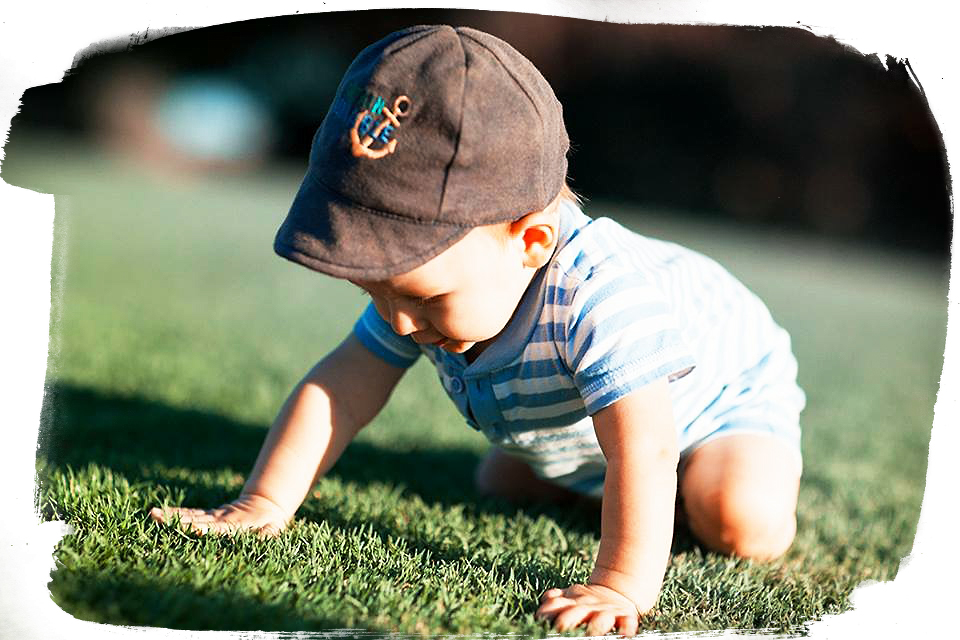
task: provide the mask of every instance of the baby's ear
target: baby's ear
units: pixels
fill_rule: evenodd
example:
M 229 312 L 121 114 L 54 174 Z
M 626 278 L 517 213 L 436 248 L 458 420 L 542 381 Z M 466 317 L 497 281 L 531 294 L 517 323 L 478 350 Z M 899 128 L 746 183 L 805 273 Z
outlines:
M 539 268 L 547 263 L 552 256 L 557 241 L 558 219 L 554 212 L 549 210 L 530 213 L 512 224 L 514 236 L 522 240 L 523 258 L 524 266 L 535 268 Z

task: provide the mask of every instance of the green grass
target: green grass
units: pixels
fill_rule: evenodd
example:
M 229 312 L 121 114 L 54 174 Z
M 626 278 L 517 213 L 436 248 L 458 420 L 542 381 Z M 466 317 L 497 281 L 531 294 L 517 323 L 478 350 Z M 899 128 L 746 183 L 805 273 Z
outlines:
M 185 182 L 152 177 L 82 148 L 38 143 L 8 148 L 3 177 L 7 182 L 63 195 L 57 199 L 54 295 L 49 383 L 38 459 L 41 514 L 68 522 L 74 531 L 60 542 L 50 591 L 57 604 L 78 618 L 118 624 L 198 629 L 320 630 L 346 627 L 429 635 L 490 632 L 542 637 L 550 630 L 532 617 L 542 590 L 588 577 L 599 534 L 597 512 L 532 506 L 521 508 L 475 497 L 470 476 L 486 445 L 457 415 L 424 362 L 407 374 L 384 413 L 358 439 L 303 506 L 294 525 L 278 539 L 194 537 L 152 523 L 146 513 L 153 504 L 217 505 L 236 496 L 277 407 L 299 377 L 346 333 L 366 301 L 351 287 L 274 257 L 270 242 L 299 180 L 299 169 Z M 927 451 L 946 328 L 945 264 L 763 232 L 739 230 L 597 204 L 587 209 L 595 215 L 611 212 L 638 230 L 687 244 L 718 258 L 767 300 L 775 316 L 792 333 L 809 405 L 803 416 L 805 465 L 796 544 L 784 559 L 766 566 L 705 553 L 680 529 L 658 608 L 642 627 L 667 631 L 732 628 L 801 630 L 804 622 L 844 610 L 850 591 L 863 579 L 890 580 L 912 546 L 923 491 Z

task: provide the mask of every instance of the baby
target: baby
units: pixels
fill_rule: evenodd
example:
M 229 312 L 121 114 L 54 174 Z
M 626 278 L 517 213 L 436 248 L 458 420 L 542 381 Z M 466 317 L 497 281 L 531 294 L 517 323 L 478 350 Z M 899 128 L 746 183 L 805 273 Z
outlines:
M 667 565 L 677 504 L 695 536 L 709 549 L 761 560 L 779 557 L 792 543 L 801 466 L 799 416 L 804 404 L 788 334 L 775 324 L 763 303 L 714 261 L 676 245 L 639 236 L 608 219 L 586 217 L 565 182 L 568 144 L 561 107 L 548 83 L 528 60 L 499 39 L 469 28 L 419 26 L 394 33 L 363 50 L 347 71 L 313 144 L 307 174 L 274 243 L 277 253 L 308 268 L 351 281 L 373 299 L 348 337 L 307 374 L 282 407 L 238 500 L 215 509 L 155 508 L 150 514 L 160 522 L 178 518 L 196 531 L 225 532 L 245 528 L 276 535 L 291 519 L 317 479 L 329 470 L 356 434 L 377 415 L 407 368 L 422 354 L 436 366 L 443 387 L 471 427 L 482 432 L 494 445 L 476 472 L 479 492 L 515 499 L 601 498 L 601 537 L 595 567 L 587 583 L 547 590 L 537 613 L 563 631 L 585 624 L 589 634 L 636 633 L 639 617 L 655 605 Z

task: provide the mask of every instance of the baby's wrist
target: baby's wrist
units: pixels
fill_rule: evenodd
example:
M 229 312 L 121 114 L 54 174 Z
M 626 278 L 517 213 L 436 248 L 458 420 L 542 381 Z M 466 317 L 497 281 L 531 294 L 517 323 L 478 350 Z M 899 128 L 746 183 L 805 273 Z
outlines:
M 244 502 L 257 509 L 271 511 L 283 516 L 284 521 L 288 521 L 292 519 L 295 512 L 285 508 L 280 504 L 271 498 L 261 493 L 255 491 L 243 490 L 237 500 L 239 502 Z
M 631 602 L 636 607 L 638 614 L 644 614 L 653 608 L 656 603 L 660 588 L 660 581 L 655 584 L 646 584 L 643 579 L 611 568 L 596 566 L 589 579 L 588 584 L 597 585 L 613 590 Z

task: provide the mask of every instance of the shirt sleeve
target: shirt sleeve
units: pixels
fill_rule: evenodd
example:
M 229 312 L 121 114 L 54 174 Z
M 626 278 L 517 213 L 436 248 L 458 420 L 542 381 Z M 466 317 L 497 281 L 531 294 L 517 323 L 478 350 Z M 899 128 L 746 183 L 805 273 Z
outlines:
M 401 336 L 394 332 L 388 323 L 377 312 L 374 305 L 370 303 L 355 323 L 353 330 L 354 334 L 362 344 L 374 354 L 390 364 L 398 367 L 407 368 L 413 365 L 421 354 L 419 346 L 408 336 Z
M 561 325 L 564 329 L 560 349 L 566 366 L 571 371 L 588 413 L 592 415 L 635 390 L 663 377 L 673 381 L 689 373 L 696 363 L 682 336 L 665 296 L 639 274 L 629 273 L 596 274 L 578 283 L 570 298 Z

